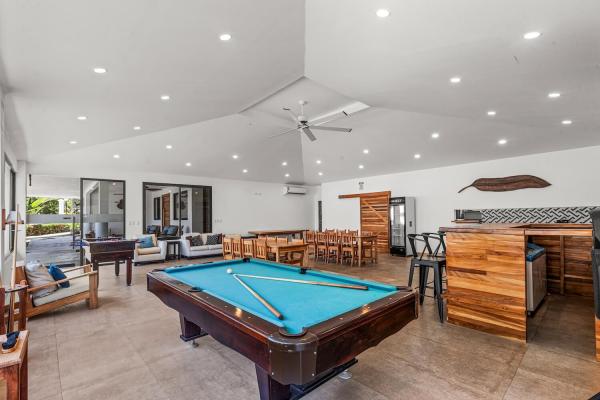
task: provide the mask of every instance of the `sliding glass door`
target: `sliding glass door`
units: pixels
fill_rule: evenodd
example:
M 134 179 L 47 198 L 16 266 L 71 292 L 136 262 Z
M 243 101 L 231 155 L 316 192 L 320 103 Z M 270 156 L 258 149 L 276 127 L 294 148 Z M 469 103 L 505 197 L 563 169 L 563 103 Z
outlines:
M 125 181 L 119 180 L 113 180 L 81 178 L 80 183 L 80 197 L 81 201 L 80 210 L 80 216 L 81 238 L 84 240 L 97 240 L 105 238 L 125 238 Z

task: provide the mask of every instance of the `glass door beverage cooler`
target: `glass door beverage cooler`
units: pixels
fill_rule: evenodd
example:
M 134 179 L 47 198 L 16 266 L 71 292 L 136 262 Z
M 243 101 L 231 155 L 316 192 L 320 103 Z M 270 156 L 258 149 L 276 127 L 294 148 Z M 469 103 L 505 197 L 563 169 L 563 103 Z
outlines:
M 392 255 L 405 256 L 412 255 L 407 238 L 407 234 L 416 233 L 415 212 L 415 197 L 391 197 L 389 210 L 390 214 L 390 252 Z

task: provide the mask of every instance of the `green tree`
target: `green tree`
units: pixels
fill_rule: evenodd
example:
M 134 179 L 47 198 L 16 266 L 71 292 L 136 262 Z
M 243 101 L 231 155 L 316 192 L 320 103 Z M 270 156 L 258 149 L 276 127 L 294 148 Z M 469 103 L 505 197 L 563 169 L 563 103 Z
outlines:
M 27 214 L 58 214 L 59 204 L 58 199 L 47 198 L 43 197 L 27 197 Z

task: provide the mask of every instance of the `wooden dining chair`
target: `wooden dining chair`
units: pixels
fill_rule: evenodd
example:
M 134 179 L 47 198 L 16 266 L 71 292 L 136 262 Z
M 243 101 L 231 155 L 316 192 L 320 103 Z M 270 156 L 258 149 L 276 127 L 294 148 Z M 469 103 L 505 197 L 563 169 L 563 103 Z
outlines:
M 362 261 L 366 262 L 369 261 L 373 263 L 377 262 L 377 258 L 376 237 L 361 237 L 360 240 L 362 241 L 361 246 L 362 256 L 361 254 Z
M 233 258 L 242 258 L 242 242 L 241 238 L 232 238 L 232 252 Z
M 326 262 L 327 252 L 327 234 L 323 232 L 318 232 L 316 235 L 316 250 L 315 261 L 321 259 Z
M 245 257 L 251 258 L 255 258 L 255 241 L 252 239 L 242 239 L 242 257 L 247 258 Z
M 230 238 L 225 237 L 224 239 L 223 237 L 223 245 L 222 243 L 223 251 L 223 257 L 225 260 L 229 260 L 233 259 L 232 246 L 232 239 Z
M 276 239 L 276 243 L 279 244 L 287 244 L 288 242 L 288 238 L 286 237 L 277 237 Z
M 306 244 L 308 244 L 307 250 L 309 258 L 312 255 L 316 260 L 316 235 L 314 231 L 306 231 L 304 236 Z
M 340 256 L 340 250 L 339 235 L 336 231 L 327 233 L 327 253 L 326 260 L 327 264 L 332 258 L 335 258 L 335 263 L 339 262 Z
M 260 259 L 267 260 L 267 243 L 266 239 L 259 239 L 255 241 L 255 248 L 254 246 L 255 254 L 255 258 Z
M 358 249 L 358 245 L 354 237 L 349 233 L 345 233 L 341 235 L 340 244 L 340 262 L 343 264 L 345 261 L 350 260 L 350 266 L 354 266 L 353 265 L 357 256 Z M 356 260 L 357 264 L 358 262 L 357 258 Z

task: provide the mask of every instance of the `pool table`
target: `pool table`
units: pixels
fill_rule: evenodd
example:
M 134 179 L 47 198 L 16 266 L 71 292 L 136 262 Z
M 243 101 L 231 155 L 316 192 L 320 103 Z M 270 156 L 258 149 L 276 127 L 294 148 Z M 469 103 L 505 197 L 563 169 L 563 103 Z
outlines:
M 297 399 L 356 363 L 357 355 L 397 332 L 418 316 L 418 305 L 415 292 L 410 288 L 393 286 L 322 271 L 254 259 L 247 258 L 153 270 L 147 274 L 148 289 L 170 307 L 179 312 L 183 340 L 193 340 L 208 334 L 218 341 L 243 355 L 255 363 L 260 396 L 264 400 Z M 360 290 L 256 278 L 258 277 L 312 281 L 346 285 L 363 285 L 367 290 Z M 236 280 L 236 276 L 283 315 L 280 320 Z

